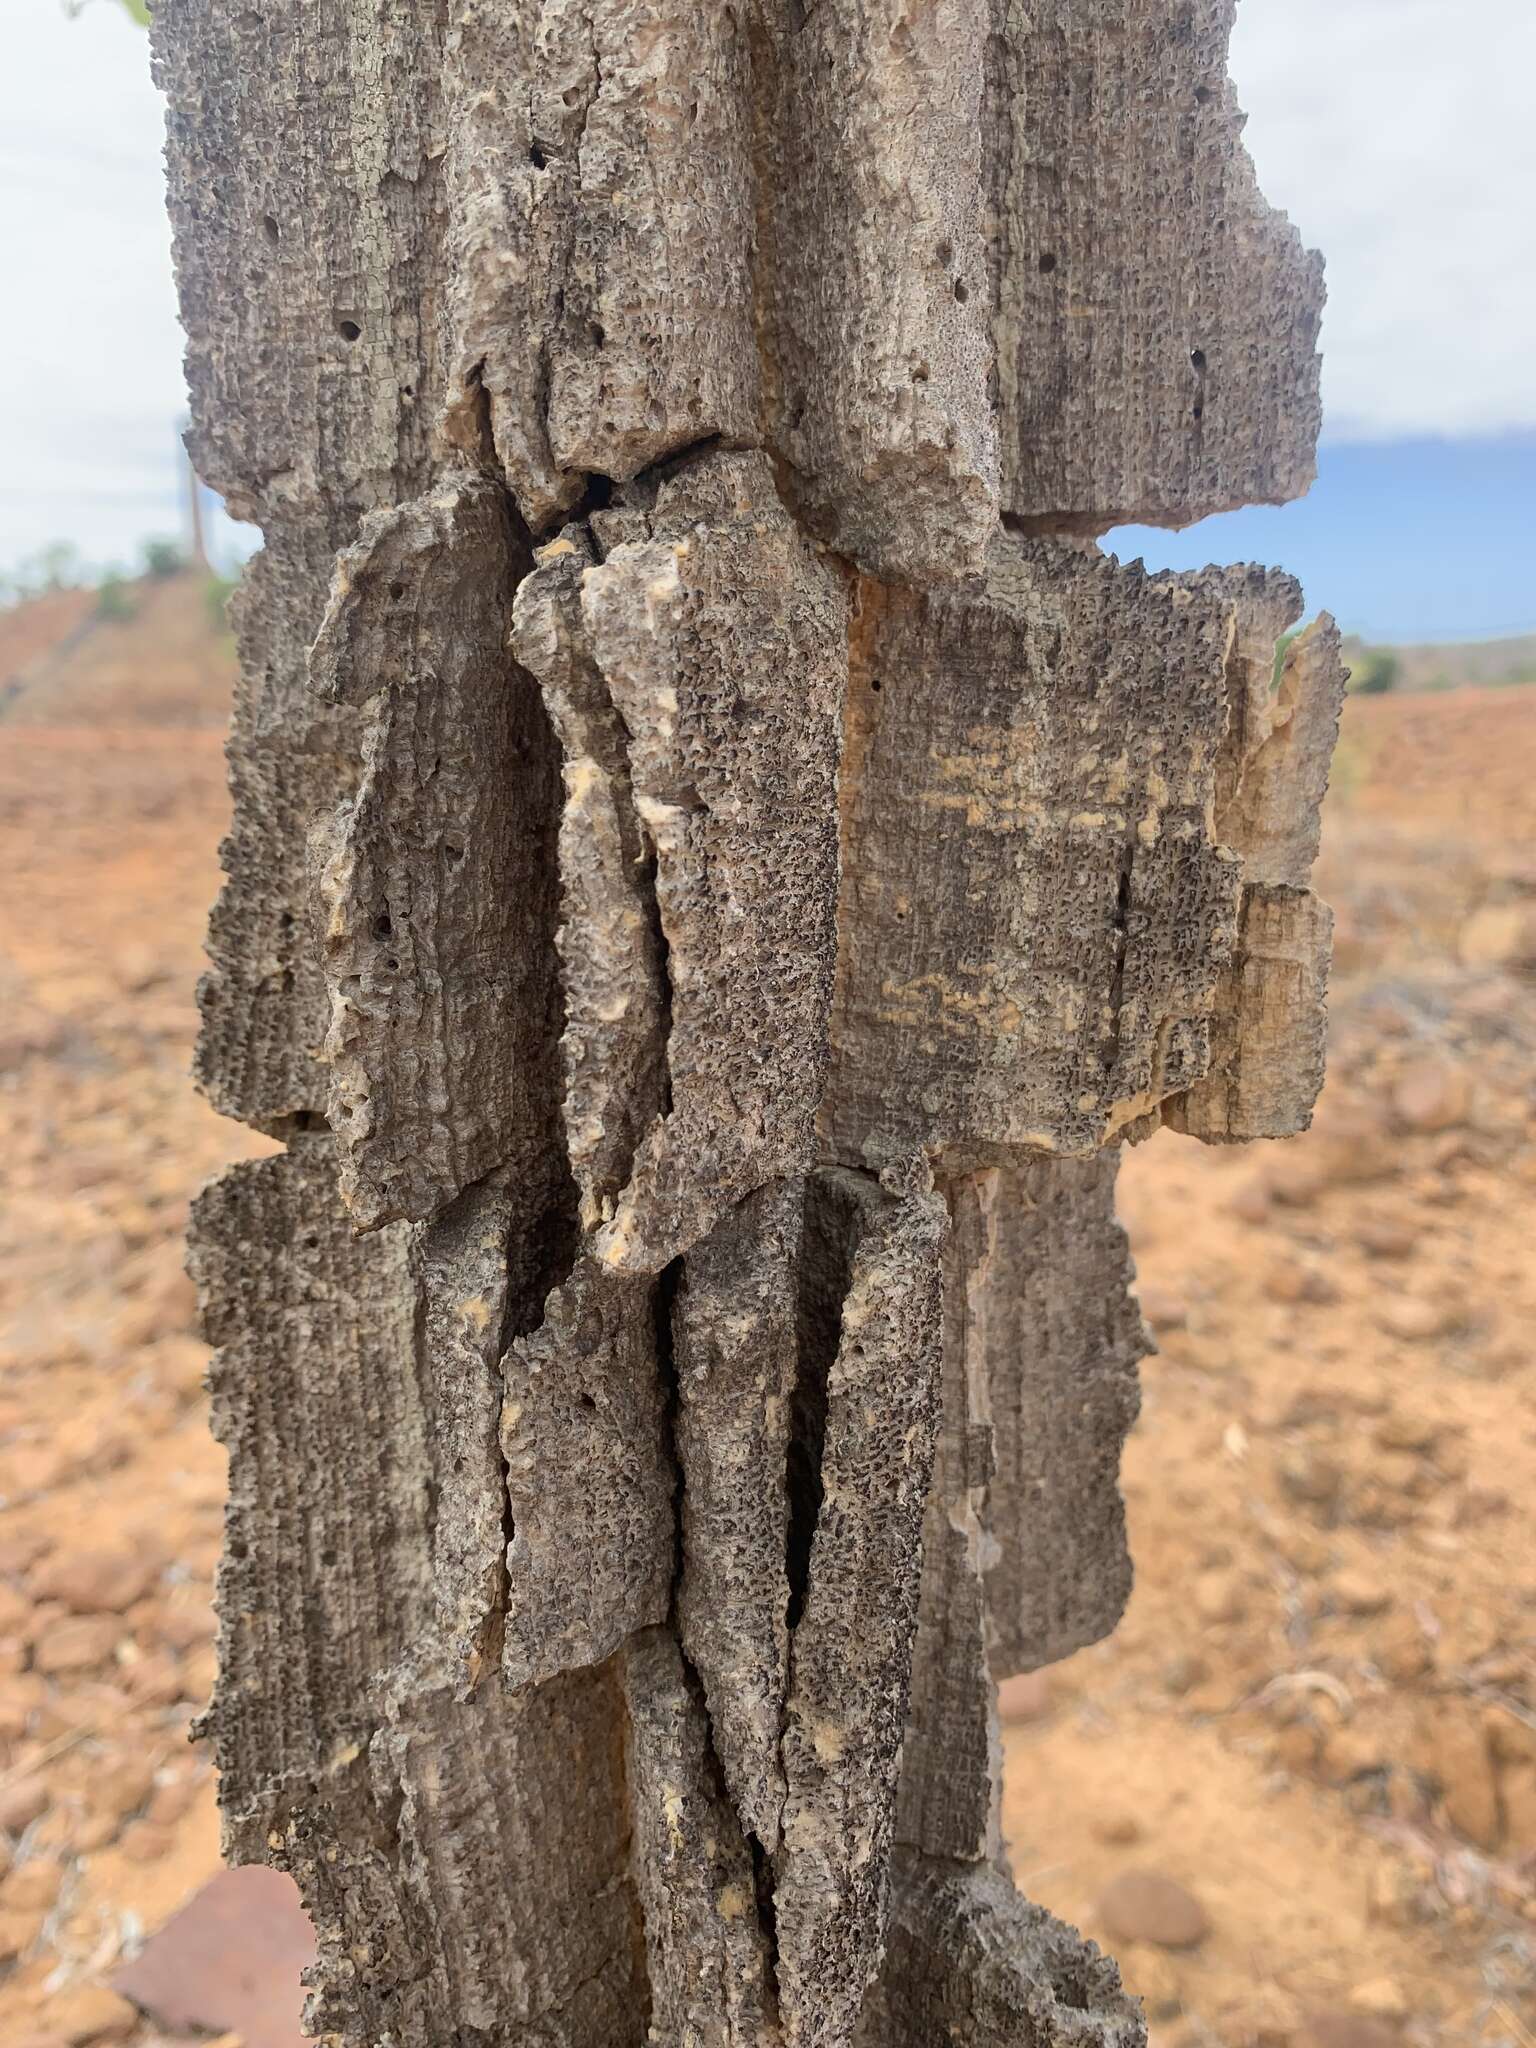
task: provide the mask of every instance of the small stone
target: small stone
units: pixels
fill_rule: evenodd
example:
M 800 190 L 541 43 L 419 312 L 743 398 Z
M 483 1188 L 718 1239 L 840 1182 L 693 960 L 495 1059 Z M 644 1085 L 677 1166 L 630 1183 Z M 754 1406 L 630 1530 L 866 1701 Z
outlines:
M 1197 1946 L 1211 1929 L 1208 1914 L 1200 1901 L 1193 1893 L 1166 1874 L 1153 1870 L 1130 1870 L 1117 1875 L 1103 1891 L 1098 1902 L 1099 1919 L 1112 1939 L 1121 1942 L 1145 1941 L 1166 1949 L 1185 1949 Z
M 0 1537 L 0 1575 L 22 1575 L 28 1572 L 40 1557 L 47 1555 L 53 1546 L 53 1539 L 38 1530 L 12 1530 Z
M 1383 1767 L 1382 1744 L 1354 1725 L 1343 1725 L 1329 1730 L 1320 1747 L 1319 1760 L 1324 1777 L 1332 1785 L 1345 1785 L 1356 1778 L 1376 1772 Z
M 1193 1603 L 1196 1611 L 1204 1621 L 1214 1624 L 1228 1624 L 1241 1620 L 1246 1610 L 1246 1599 L 1241 1575 L 1232 1571 L 1215 1570 L 1203 1572 L 1197 1576 L 1193 1589 Z
M 1270 1300 L 1287 1305 L 1302 1303 L 1325 1304 L 1338 1300 L 1338 1290 L 1327 1274 L 1318 1266 L 1296 1259 L 1275 1261 L 1267 1270 L 1262 1283 L 1264 1293 Z
M 1430 1059 L 1417 1062 L 1400 1075 L 1392 1091 L 1391 1103 L 1397 1122 L 1408 1130 L 1424 1133 L 1440 1133 L 1460 1124 L 1468 1112 L 1470 1093 L 1465 1073 L 1444 1060 Z
M 1317 1765 L 1321 1741 L 1320 1732 L 1307 1722 L 1298 1720 L 1280 1729 L 1271 1746 L 1272 1757 L 1277 1766 L 1294 1774 L 1308 1772 Z
M 44 1922 L 44 1915 L 36 1911 L 29 1911 L 0 1909 L 0 1966 L 26 1954 L 38 1938 Z
M 1194 1652 L 1176 1652 L 1165 1664 L 1162 1672 L 1163 1682 L 1168 1691 L 1176 1696 L 1184 1696 L 1209 1676 L 1209 1667 L 1204 1659 Z
M 0 1830 L 18 1836 L 46 1811 L 50 1803 L 48 1791 L 40 1778 L 22 1778 L 0 1789 Z
M 134 2028 L 137 2017 L 132 2006 L 103 1986 L 85 1985 L 59 1995 L 51 2004 L 48 2016 L 50 2024 L 72 2048 L 83 2048 L 83 2044 L 99 2041 L 120 2039 Z
M 1166 1332 L 1181 1330 L 1188 1326 L 1188 1305 L 1180 1295 L 1169 1289 L 1152 1285 L 1141 1285 L 1137 1290 L 1142 1312 L 1155 1331 Z
M 1296 2039 L 1296 2048 L 1400 2048 L 1400 2036 L 1397 2030 L 1373 2016 L 1349 2012 L 1320 2012 L 1309 2015 Z
M 1362 1571 L 1345 1569 L 1339 1572 L 1329 1583 L 1329 1590 L 1334 1607 L 1340 1613 L 1357 1616 L 1369 1616 L 1381 1613 L 1392 1604 L 1392 1593 L 1385 1583 Z
M 1441 1426 L 1432 1416 L 1409 1411 L 1393 1410 L 1378 1422 L 1374 1433 L 1377 1444 L 1385 1449 L 1423 1453 L 1433 1450 L 1442 1431 Z
M 1234 1191 L 1229 1202 L 1230 1213 L 1239 1220 L 1252 1225 L 1262 1225 L 1270 1220 L 1272 1208 L 1272 1195 L 1261 1179 L 1253 1179 L 1242 1184 Z
M 119 1842 L 119 1851 L 127 1861 L 148 1865 L 159 1863 L 170 1854 L 174 1846 L 174 1833 L 171 1828 L 158 1825 L 146 1819 L 132 1823 L 124 1831 Z
M 1465 919 L 1458 934 L 1457 953 L 1463 965 L 1474 967 L 1522 967 L 1536 962 L 1536 913 L 1519 901 L 1482 905 Z
M 1498 1788 L 1491 1754 L 1484 1730 L 1454 1706 L 1446 1706 L 1428 1724 L 1421 1737 L 1421 1752 L 1426 1768 L 1440 1786 L 1445 1817 L 1450 1826 L 1479 1847 L 1491 1851 L 1499 1846 L 1502 1830 Z
M 154 1767 L 145 1757 L 124 1754 L 101 1763 L 92 1773 L 88 1789 L 93 1806 L 112 1812 L 121 1819 L 139 1810 L 151 1796 L 154 1789 Z
M 1356 1987 L 1349 1995 L 1349 2006 L 1356 2012 L 1384 2019 L 1405 2019 L 1410 2011 L 1410 2003 L 1401 1984 L 1391 1977 L 1382 1976 L 1370 1980 Z
M 125 1551 L 84 1550 L 56 1554 L 33 1574 L 33 1587 L 36 1597 L 59 1601 L 79 1614 L 122 1613 L 144 1595 L 160 1575 L 159 1559 Z
M 1277 1548 L 1286 1561 L 1298 1575 L 1308 1577 L 1321 1576 L 1329 1567 L 1333 1553 L 1327 1540 L 1315 1531 L 1303 1526 L 1278 1531 L 1275 1539 Z
M 1447 1334 L 1459 1326 L 1462 1316 L 1454 1304 L 1448 1300 L 1431 1301 L 1412 1296 L 1387 1297 L 1376 1310 L 1378 1323 L 1387 1334 L 1406 1342 L 1426 1342 Z
M 1316 1177 L 1327 1185 L 1352 1186 L 1395 1177 L 1400 1163 L 1386 1120 L 1372 1104 L 1345 1102 L 1320 1114 L 1312 1134 L 1295 1142 L 1302 1147 Z
M 47 1675 L 71 1674 L 97 1667 L 111 1660 L 122 1632 L 117 1622 L 94 1616 L 77 1616 L 54 1625 L 36 1639 L 33 1648 L 34 1667 Z
M 1304 1158 L 1288 1157 L 1271 1162 L 1264 1170 L 1263 1185 L 1273 1202 L 1287 1208 L 1309 1209 L 1316 1201 L 1322 1189 L 1322 1177 Z
M 190 1601 L 166 1601 L 159 1604 L 158 1611 L 150 1625 L 151 1633 L 166 1647 L 177 1652 L 186 1652 L 200 1647 L 213 1640 L 216 1630 L 216 1616 L 206 1597 Z
M 48 1912 L 56 1902 L 62 1882 L 63 1873 L 57 1864 L 42 1858 L 35 1858 L 12 1869 L 0 1890 L 0 1902 L 8 1910 Z
M 1143 1828 L 1139 1818 L 1132 1812 L 1121 1810 L 1097 1816 L 1090 1823 L 1092 1833 L 1099 1841 L 1112 1846 L 1131 1846 L 1142 1838 Z
M 6 1502 L 24 1500 L 52 1491 L 63 1475 L 65 1461 L 57 1449 L 47 1445 L 32 1443 L 15 1443 L 7 1447 L 3 1492 Z
M 1383 1861 L 1368 1872 L 1366 1883 L 1366 1915 L 1372 1922 L 1400 1927 L 1409 1925 L 1417 1918 L 1418 1882 L 1411 1868 L 1399 1860 Z
M 1407 1223 L 1384 1215 L 1365 1215 L 1356 1220 L 1353 1232 L 1356 1241 L 1369 1256 L 1389 1260 L 1405 1259 L 1411 1256 L 1418 1243 L 1418 1232 Z
M 1335 1460 L 1321 1453 L 1302 1447 L 1285 1453 L 1278 1463 L 1277 1473 L 1281 1487 L 1291 1499 L 1308 1506 L 1327 1507 L 1336 1501 L 1344 1485 L 1344 1473 Z
M 70 1829 L 69 1842 L 73 1851 L 83 1855 L 92 1853 L 107 1846 L 116 1839 L 122 1824 L 118 1816 L 105 1812 L 89 1813 Z
M 1019 1724 L 1041 1720 L 1049 1715 L 1052 1703 L 1048 1674 L 1042 1670 L 1012 1676 L 1001 1681 L 998 1687 L 998 1707 L 1000 1719 L 1006 1724 Z
M 125 1678 L 128 1689 L 138 1701 L 151 1706 L 169 1705 L 186 1696 L 181 1666 L 174 1657 L 157 1653 L 140 1659 L 126 1670 Z

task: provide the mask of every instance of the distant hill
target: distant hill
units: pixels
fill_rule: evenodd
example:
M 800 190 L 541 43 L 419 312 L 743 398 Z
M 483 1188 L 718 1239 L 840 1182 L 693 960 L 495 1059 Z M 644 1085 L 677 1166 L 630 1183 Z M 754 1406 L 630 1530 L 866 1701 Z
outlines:
M 190 570 L 123 583 L 114 593 L 114 608 L 126 616 L 103 616 L 97 591 L 53 591 L 0 612 L 0 724 L 28 726 L 133 725 L 221 728 L 228 720 L 236 666 L 232 639 L 220 621 L 218 604 L 207 576 Z
M 1536 634 L 1504 639 L 1447 644 L 1409 645 L 1377 648 L 1356 636 L 1345 637 L 1344 648 L 1346 662 L 1368 650 L 1391 655 L 1397 661 L 1397 690 L 1433 690 L 1471 686 L 1498 686 L 1536 682 Z

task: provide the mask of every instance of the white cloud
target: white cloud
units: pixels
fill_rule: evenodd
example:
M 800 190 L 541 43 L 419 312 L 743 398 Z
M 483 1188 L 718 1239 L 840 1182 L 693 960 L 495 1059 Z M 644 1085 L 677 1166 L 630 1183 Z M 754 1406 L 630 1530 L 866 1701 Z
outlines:
M 1536 424 L 1531 336 L 1536 330 L 1536 124 L 1529 99 L 1536 70 L 1536 9 L 1531 0 L 1241 0 L 1231 64 L 1250 121 L 1247 136 L 1266 193 L 1328 257 L 1329 301 L 1323 336 L 1327 433 L 1338 438 L 1479 434 Z
M 1536 317 L 1536 120 L 1527 104 L 1536 67 L 1536 0 L 1241 0 L 1233 60 L 1263 186 L 1329 259 L 1330 303 L 1324 336 L 1329 433 L 1347 437 L 1486 432 L 1536 423 L 1536 381 L 1529 368 Z M 185 406 L 161 179 L 162 109 L 148 75 L 146 37 L 111 0 L 97 0 L 79 20 L 65 17 L 61 0 L 0 0 L 0 269 L 8 302 L 0 328 L 0 565 L 65 536 L 94 558 L 128 555 L 143 535 L 176 529 L 181 501 L 174 433 Z

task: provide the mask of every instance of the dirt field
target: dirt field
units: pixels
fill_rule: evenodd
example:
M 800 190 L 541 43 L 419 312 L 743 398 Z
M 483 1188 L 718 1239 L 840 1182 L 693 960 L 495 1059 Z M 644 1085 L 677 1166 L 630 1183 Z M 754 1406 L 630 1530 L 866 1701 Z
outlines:
M 1008 1691 L 1006 1831 L 1029 1892 L 1112 1944 L 1147 2003 L 1159 2048 L 1536 2048 L 1536 1026 L 1536 690 L 1487 690 L 1351 702 L 1328 827 L 1323 888 L 1340 912 L 1330 1084 L 1313 1134 L 1284 1146 L 1217 1152 L 1163 1135 L 1131 1157 L 1122 1183 L 1146 1310 L 1159 1338 L 1126 1476 L 1139 1587 L 1115 1640 Z M 212 1677 L 211 1573 L 218 1546 L 224 1459 L 209 1437 L 180 1243 L 189 1193 L 225 1159 L 266 1145 L 213 1117 L 185 1082 L 200 943 L 225 807 L 218 731 L 231 670 L 195 582 L 148 589 L 133 622 L 92 627 L 79 605 L 0 624 L 0 859 L 8 905 L 0 940 L 0 1132 L 10 1184 L 0 1241 L 0 2039 L 9 2045 L 163 2038 L 100 1982 L 218 1866 L 212 1783 L 186 1731 Z

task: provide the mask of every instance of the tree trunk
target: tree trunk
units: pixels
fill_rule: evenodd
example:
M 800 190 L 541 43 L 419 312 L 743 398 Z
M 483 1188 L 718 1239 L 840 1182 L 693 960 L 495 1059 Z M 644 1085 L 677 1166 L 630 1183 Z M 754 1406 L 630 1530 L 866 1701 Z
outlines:
M 1342 678 L 1328 621 L 1295 642 L 1272 701 L 1272 649 L 1300 606 L 1290 579 L 1252 568 L 1157 577 L 1099 554 L 1093 537 L 1132 518 L 1173 524 L 1306 488 L 1316 427 L 1320 267 L 1256 192 L 1225 67 L 1230 0 L 163 0 L 154 13 L 200 473 L 265 534 L 238 601 L 243 678 L 230 753 L 235 812 L 202 996 L 201 1082 L 218 1107 L 284 1142 L 202 1195 L 193 1236 L 230 1483 L 215 1740 L 230 1853 L 292 1870 L 319 1929 L 312 2024 L 346 2048 L 1115 2044 L 1144 2038 L 1111 1962 L 1014 1891 L 999 1836 L 995 1679 L 1052 1662 L 1112 1629 L 1130 1584 L 1116 1469 L 1147 1345 L 1112 1204 L 1116 1150 L 1165 1123 L 1216 1141 L 1302 1129 L 1319 1083 L 1329 915 L 1307 890 Z

